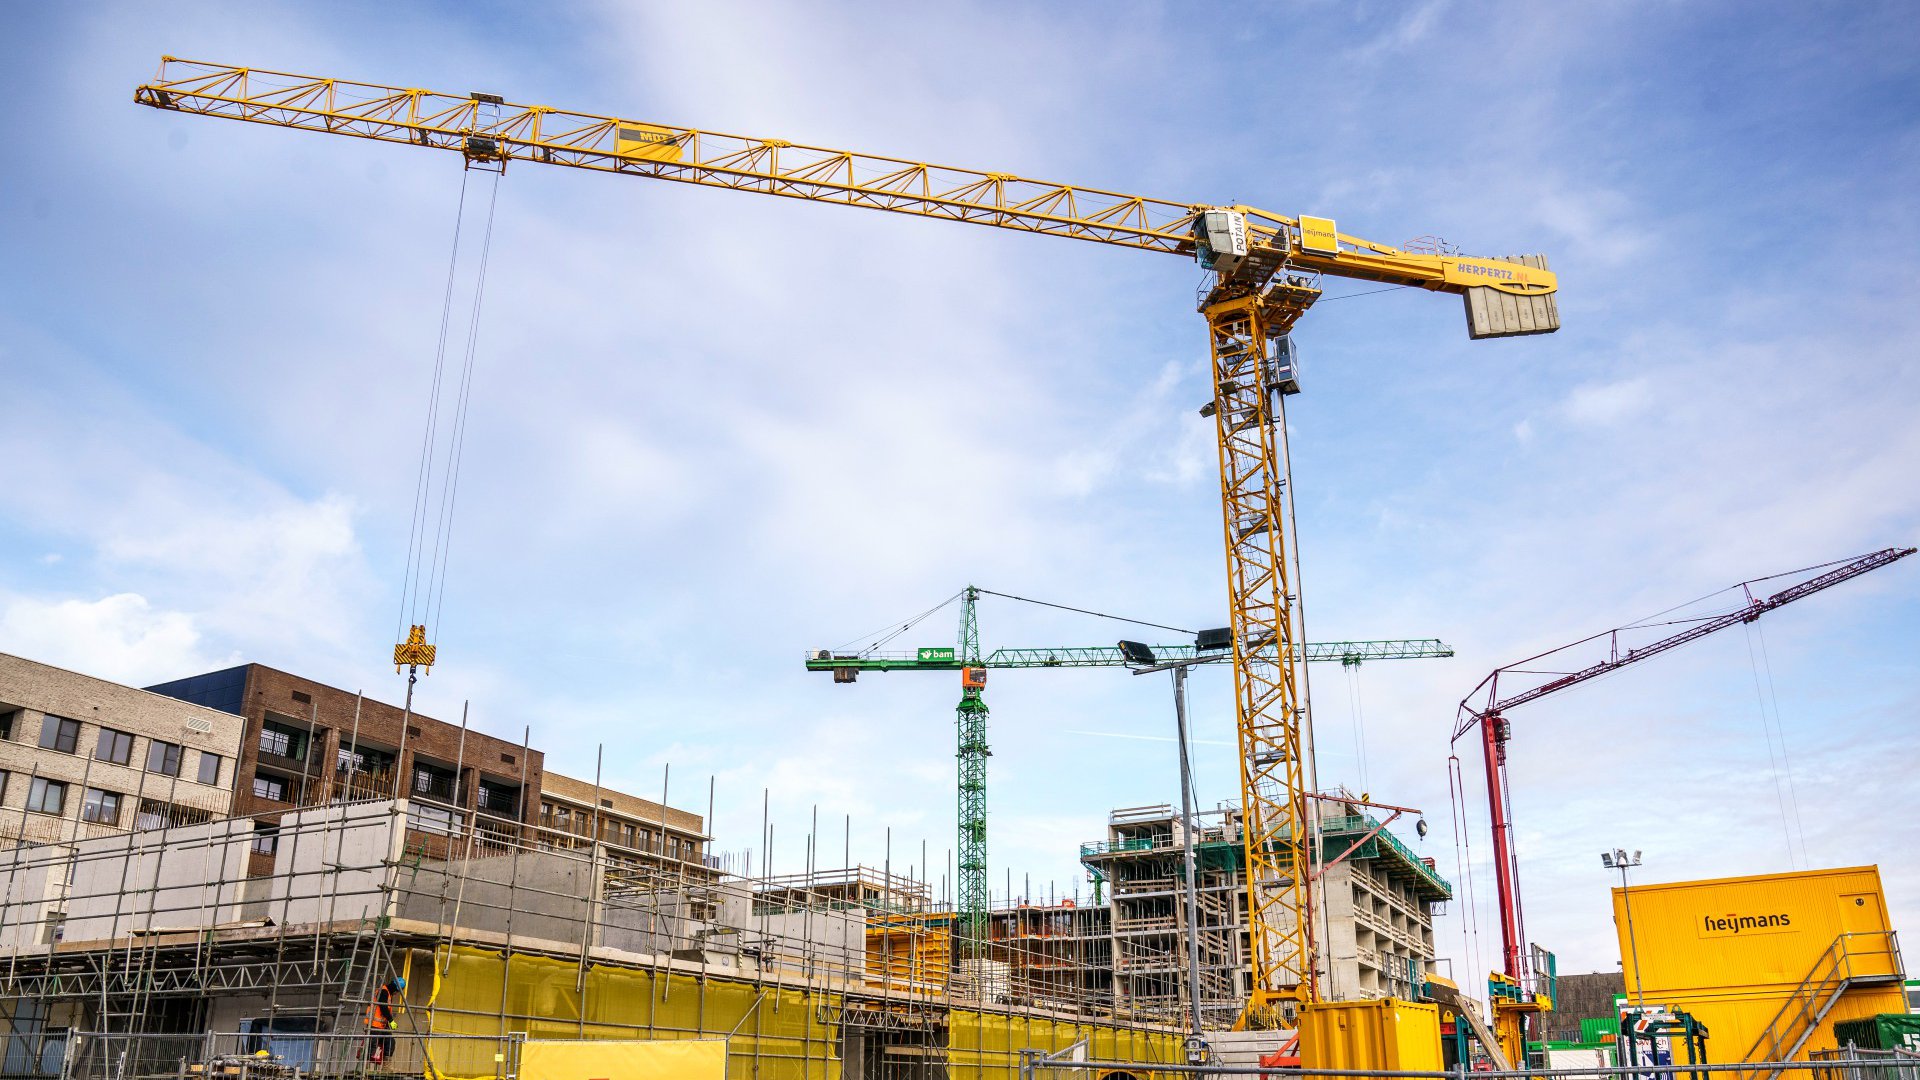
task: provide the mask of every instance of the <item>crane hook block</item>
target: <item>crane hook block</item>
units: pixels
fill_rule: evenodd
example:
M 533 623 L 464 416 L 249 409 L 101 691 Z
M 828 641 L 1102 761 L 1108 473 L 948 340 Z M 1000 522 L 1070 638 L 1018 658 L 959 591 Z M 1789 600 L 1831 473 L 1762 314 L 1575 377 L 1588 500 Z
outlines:
M 430 668 L 436 660 L 436 646 L 426 642 L 424 625 L 412 625 L 406 641 L 394 646 L 393 659 L 397 673 L 404 668 Z

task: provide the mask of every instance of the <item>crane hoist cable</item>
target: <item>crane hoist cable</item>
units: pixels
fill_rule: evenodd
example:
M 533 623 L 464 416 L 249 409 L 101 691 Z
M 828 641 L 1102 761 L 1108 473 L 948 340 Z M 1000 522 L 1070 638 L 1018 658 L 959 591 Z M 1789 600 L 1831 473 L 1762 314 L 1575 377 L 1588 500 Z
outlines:
M 428 627 L 437 627 L 442 619 L 460 474 L 479 343 L 486 282 L 503 167 L 469 161 L 463 169 L 425 417 L 402 587 L 401 613 L 395 636 L 405 630 L 394 650 L 395 668 L 408 671 L 409 712 L 412 686 L 419 673 L 430 670 L 437 657 L 436 646 L 428 642 Z M 466 230 L 469 181 L 476 168 L 492 174 L 475 262 L 470 309 L 465 313 L 465 337 L 459 353 L 458 378 L 451 377 L 447 363 L 454 331 L 454 302 L 461 278 L 461 251 Z

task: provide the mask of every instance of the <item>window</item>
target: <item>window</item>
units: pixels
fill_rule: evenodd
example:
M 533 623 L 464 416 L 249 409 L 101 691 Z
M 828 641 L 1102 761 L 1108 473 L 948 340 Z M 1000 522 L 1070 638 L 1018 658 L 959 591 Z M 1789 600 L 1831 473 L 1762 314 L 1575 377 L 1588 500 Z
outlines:
M 43 778 L 33 778 L 25 807 L 30 811 L 55 815 L 63 814 L 68 784 Z
M 141 799 L 137 807 L 134 828 L 142 830 L 207 823 L 212 819 L 212 812 L 198 808 L 181 806 L 156 800 Z
M 76 753 L 80 731 L 80 723 L 74 720 L 48 715 L 43 718 L 39 742 L 41 748 L 50 749 L 69 754 Z
M 120 765 L 130 764 L 134 738 L 131 734 L 102 727 L 100 731 L 96 751 L 96 759 Z
M 360 747 L 340 746 L 336 752 L 336 772 L 343 774 L 350 772 L 362 774 L 386 774 L 390 772 L 394 759 L 391 753 L 377 749 Z
M 21 714 L 21 710 L 16 708 L 0 710 L 0 739 L 11 740 L 17 720 Z
M 256 798 L 273 802 L 287 802 L 287 781 L 281 778 L 265 775 L 256 775 L 253 784 L 253 793 Z
M 452 771 L 423 763 L 417 763 L 414 770 L 412 790 L 414 794 L 450 801 L 455 797 L 455 779 Z
M 251 846 L 252 853 L 271 856 L 277 852 L 278 836 L 278 826 L 268 822 L 255 822 L 254 835 Z
M 81 817 L 83 821 L 118 826 L 123 798 L 121 794 L 88 787 L 84 795 Z
M 496 814 L 512 816 L 518 813 L 518 790 L 512 786 L 481 780 L 478 786 L 478 804 L 480 809 Z
M 207 785 L 215 785 L 219 783 L 223 759 L 222 756 L 202 751 L 200 756 L 198 778 L 198 782 Z
M 180 775 L 182 764 L 183 748 L 178 744 L 151 739 L 146 767 L 149 772 L 176 777 Z
M 305 733 L 297 729 L 270 721 L 265 721 L 262 727 L 259 739 L 259 748 L 260 752 L 286 758 L 302 758 L 305 747 Z
M 417 831 L 454 837 L 463 835 L 462 819 L 455 811 L 434 805 L 413 803 L 408 806 L 408 828 Z

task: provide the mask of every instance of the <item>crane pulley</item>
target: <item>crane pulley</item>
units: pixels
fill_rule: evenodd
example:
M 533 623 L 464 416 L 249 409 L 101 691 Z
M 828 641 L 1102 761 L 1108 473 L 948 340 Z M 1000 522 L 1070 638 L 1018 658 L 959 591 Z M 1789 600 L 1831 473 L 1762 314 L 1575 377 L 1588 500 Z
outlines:
M 454 94 L 166 58 L 154 80 L 135 89 L 135 101 L 154 108 L 448 151 L 488 164 L 526 161 L 912 215 L 1198 258 L 1214 275 L 1198 306 L 1207 320 L 1221 488 L 1244 821 L 1252 985 L 1243 1024 L 1278 1027 L 1300 1004 L 1317 1000 L 1310 906 L 1306 744 L 1307 704 L 1298 670 L 1298 617 L 1283 406 L 1276 362 L 1292 326 L 1319 296 L 1322 274 L 1461 295 L 1471 338 L 1547 333 L 1558 329 L 1557 280 L 1540 256 L 1465 257 L 1439 245 L 1402 249 L 1339 232 L 1332 219 L 1288 216 L 1246 206 L 1180 202 L 796 143 L 512 103 L 495 94 Z

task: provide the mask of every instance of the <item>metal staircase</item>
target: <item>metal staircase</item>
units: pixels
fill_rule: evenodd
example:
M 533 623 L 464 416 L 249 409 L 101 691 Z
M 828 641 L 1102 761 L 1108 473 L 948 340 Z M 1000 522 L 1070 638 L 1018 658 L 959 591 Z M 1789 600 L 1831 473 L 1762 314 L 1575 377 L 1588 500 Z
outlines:
M 1898 983 L 1903 975 L 1896 935 L 1891 932 L 1861 932 L 1840 934 L 1824 952 L 1742 1059 L 1744 1063 L 1772 1065 L 1746 1073 L 1748 1080 L 1779 1080 L 1782 1062 L 1792 1061 L 1838 1002 L 1851 989 L 1865 985 Z

